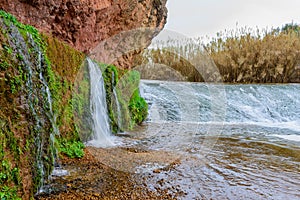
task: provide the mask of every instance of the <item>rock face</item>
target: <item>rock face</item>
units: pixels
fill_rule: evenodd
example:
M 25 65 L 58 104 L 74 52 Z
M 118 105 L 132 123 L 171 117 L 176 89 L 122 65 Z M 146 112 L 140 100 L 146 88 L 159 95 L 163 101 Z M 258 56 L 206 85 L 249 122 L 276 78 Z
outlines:
M 126 31 L 138 28 L 158 28 L 151 34 L 153 38 L 163 27 L 166 22 L 167 12 L 165 5 L 167 0 L 0 0 L 0 8 L 16 16 L 22 23 L 29 24 L 39 29 L 40 31 L 50 33 L 54 36 L 70 44 L 78 50 L 88 53 L 97 46 L 100 42 L 120 33 Z
M 85 56 L 81 53 L 55 39 L 55 37 L 68 43 L 79 50 L 92 55 L 98 49 L 116 44 L 123 47 L 129 47 L 139 39 L 141 44 L 125 52 L 121 50 L 115 54 L 121 59 L 111 60 L 124 67 L 130 66 L 130 60 L 151 42 L 152 38 L 162 29 L 166 21 L 166 10 L 165 6 L 166 0 L 44 0 L 0 0 L 0 8 L 15 15 L 23 24 L 21 24 L 11 15 L 2 11 L 0 13 L 0 109 L 0 160 L 1 164 L 0 169 L 1 173 L 5 175 L 0 179 L 0 192 L 5 187 L 13 188 L 6 195 L 22 196 L 22 199 L 31 199 L 48 177 L 55 163 L 56 153 L 53 137 L 59 135 L 62 142 L 58 146 L 64 143 L 65 139 L 76 142 L 80 140 L 76 126 L 72 101 L 72 86 L 77 77 L 79 69 Z M 50 33 L 53 37 L 46 35 L 40 36 L 37 30 L 24 24 L 29 24 L 46 33 Z M 145 28 L 143 32 L 129 30 L 136 30 L 140 28 Z M 102 54 L 98 58 L 105 58 L 106 55 Z M 121 33 L 123 40 L 118 40 Z

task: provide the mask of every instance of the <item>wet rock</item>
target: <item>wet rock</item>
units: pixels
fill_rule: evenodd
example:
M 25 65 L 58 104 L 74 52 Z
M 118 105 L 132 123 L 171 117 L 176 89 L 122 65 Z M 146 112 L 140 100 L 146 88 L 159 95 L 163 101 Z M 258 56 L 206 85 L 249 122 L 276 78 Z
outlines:
M 36 199 L 40 200 L 71 199 L 127 199 L 140 200 L 155 199 L 159 200 L 176 199 L 176 197 L 184 195 L 177 185 L 174 191 L 164 188 L 166 183 L 164 179 L 160 179 L 157 183 L 153 185 L 154 191 L 151 186 L 152 184 L 150 180 L 154 176 L 149 173 L 136 174 L 111 168 L 100 161 L 99 159 L 95 158 L 96 152 L 103 153 L 103 149 L 89 148 L 85 150 L 85 158 L 80 159 L 80 162 L 74 162 L 68 159 L 64 159 L 62 160 L 64 168 L 68 170 L 70 174 L 64 177 L 55 177 L 49 185 L 50 188 L 56 188 L 56 193 L 46 193 L 36 196 Z M 63 185 L 69 186 L 67 188 L 59 187 Z

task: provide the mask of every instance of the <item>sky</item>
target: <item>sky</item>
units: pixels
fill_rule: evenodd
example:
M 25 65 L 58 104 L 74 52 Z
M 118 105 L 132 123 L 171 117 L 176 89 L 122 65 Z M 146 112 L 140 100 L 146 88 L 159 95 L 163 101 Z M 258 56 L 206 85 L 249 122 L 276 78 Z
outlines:
M 258 27 L 259 29 L 275 27 L 276 28 L 293 21 L 295 23 L 300 23 L 300 0 L 184 0 L 168 0 L 167 6 L 168 8 L 168 21 L 164 29 L 174 31 L 189 37 L 202 37 L 207 36 L 214 37 L 217 32 L 226 30 L 235 29 L 238 27 L 245 27 L 254 28 Z

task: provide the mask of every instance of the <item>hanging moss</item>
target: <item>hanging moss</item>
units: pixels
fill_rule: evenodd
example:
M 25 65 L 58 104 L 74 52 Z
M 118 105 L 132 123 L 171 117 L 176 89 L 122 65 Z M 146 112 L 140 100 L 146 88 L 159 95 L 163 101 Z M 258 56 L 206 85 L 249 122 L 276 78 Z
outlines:
M 140 95 L 139 91 L 140 75 L 138 71 L 132 70 L 121 70 L 114 66 L 110 65 L 103 65 L 102 63 L 101 67 L 104 72 L 103 74 L 105 83 L 106 93 L 106 98 L 111 127 L 113 133 L 121 132 L 127 130 L 132 130 L 136 124 L 140 124 L 147 118 L 148 112 L 148 106 L 146 102 Z M 119 109 L 118 111 L 117 104 L 119 104 Z M 119 74 L 123 74 L 120 78 Z M 115 101 L 117 96 L 117 102 Z M 120 117 L 117 116 L 120 115 Z
M 80 75 L 80 70 L 85 59 L 84 54 L 57 40 L 48 35 L 41 35 L 34 27 L 22 24 L 9 14 L 0 10 L 0 108 L 0 199 L 18 199 L 18 195 L 26 199 L 31 198 L 51 172 L 56 156 L 55 146 L 60 153 L 73 158 L 82 157 L 84 145 L 79 135 L 79 126 L 75 114 L 84 114 L 89 111 L 89 89 L 88 79 L 77 88 L 75 84 L 76 80 Z M 122 71 L 113 66 L 101 65 L 105 82 L 109 114 L 113 131 L 115 132 L 132 129 L 137 124 L 141 123 L 147 117 L 147 106 L 144 99 L 140 97 L 138 89 L 139 75 L 136 71 Z M 120 108 L 120 113 L 114 104 L 114 94 L 117 98 Z M 77 95 L 73 93 L 73 88 L 86 91 Z M 131 95 L 124 93 L 124 86 L 128 86 Z M 49 104 L 50 100 L 46 91 L 50 89 L 52 104 Z M 56 136 L 54 145 L 50 134 Z M 24 189 L 28 187 L 32 188 L 29 192 Z M 60 134 L 55 134 L 58 127 Z M 121 79 L 118 74 L 122 74 Z M 121 117 L 121 122 L 117 120 Z M 26 179 L 26 183 L 21 182 Z
M 106 92 L 106 98 L 108 113 L 110 120 L 111 129 L 113 133 L 117 133 L 119 131 L 123 131 L 121 127 L 119 127 L 117 119 L 118 119 L 117 115 L 118 115 L 116 108 L 115 110 L 115 106 L 113 103 L 113 97 L 114 99 L 113 91 L 117 84 L 118 80 L 118 72 L 116 67 L 111 65 L 100 65 L 102 69 Z
M 20 155 L 23 153 L 21 152 L 19 142 L 14 135 L 9 129 L 7 125 L 3 124 L 0 128 L 0 145 L 1 143 L 0 150 L 0 198 L 3 199 L 22 199 L 20 198 L 19 198 L 17 193 L 20 188 L 21 188 L 22 184 L 20 175 L 20 171 L 17 165 L 18 164 L 18 160 L 20 160 Z M 14 155 L 13 159 L 12 161 L 8 153 L 10 153 L 11 151 Z
M 0 199 L 17 199 L 18 193 L 27 199 L 33 196 L 52 170 L 56 151 L 50 135 L 55 129 L 52 125 L 54 118 L 52 115 L 57 116 L 56 125 L 61 131 L 60 137 L 69 142 L 63 144 L 66 148 L 74 147 L 76 157 L 82 152 L 83 146 L 78 135 L 73 115 L 73 107 L 71 99 L 73 82 L 82 60 L 84 59 L 84 55 L 68 46 L 48 36 L 40 36 L 38 31 L 34 27 L 21 24 L 10 14 L 0 11 L 0 84 L 1 88 L 0 111 L 0 168 L 1 172 L 0 177 L 1 181 L 0 188 Z M 48 103 L 49 99 L 45 93 L 45 82 L 51 91 L 52 105 Z M 32 188 L 30 192 L 21 188 L 23 187 L 29 187 L 22 184 L 23 179 L 27 180 L 25 184 Z M 41 149 L 37 147 L 36 143 L 42 144 Z M 32 81 L 32 87 L 28 85 L 28 81 Z M 54 113 L 49 113 L 51 105 Z M 27 71 L 30 66 L 32 72 Z M 42 75 L 45 80 L 39 79 Z M 26 98 L 31 99 L 25 101 Z M 68 141 L 76 141 L 71 143 Z
M 74 49 L 68 45 L 54 38 L 49 35 L 41 35 L 45 41 L 47 49 L 46 52 L 48 58 L 51 62 L 51 69 L 48 71 L 52 71 L 52 77 L 53 82 L 52 86 L 51 93 L 53 97 L 53 108 L 57 115 L 57 122 L 60 128 L 61 136 L 71 139 L 79 139 L 78 133 L 75 128 L 76 124 L 74 120 L 74 111 L 75 113 L 79 110 L 74 110 L 74 104 L 75 102 L 71 99 L 78 98 L 73 96 L 74 83 L 85 58 L 84 54 Z

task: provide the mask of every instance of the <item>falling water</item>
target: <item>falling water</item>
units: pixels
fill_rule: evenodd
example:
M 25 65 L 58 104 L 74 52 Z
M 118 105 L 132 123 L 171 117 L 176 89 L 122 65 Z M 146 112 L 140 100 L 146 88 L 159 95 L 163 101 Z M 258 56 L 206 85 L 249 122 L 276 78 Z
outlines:
M 41 81 L 43 84 L 42 89 L 44 98 L 46 99 L 46 104 L 48 107 L 48 111 L 46 114 L 48 117 L 51 123 L 52 127 L 52 131 L 49 137 L 50 145 L 52 149 L 51 153 L 53 158 L 52 162 L 52 166 L 54 166 L 54 168 L 52 172 L 51 171 L 51 176 L 58 176 L 58 174 L 63 175 L 69 174 L 68 173 L 68 171 L 63 169 L 61 165 L 59 157 L 57 148 L 55 146 L 55 137 L 60 135 L 60 131 L 58 126 L 57 125 L 57 117 L 54 112 L 53 109 L 52 105 L 53 101 L 52 101 L 50 89 L 47 82 L 44 77 L 42 68 L 43 68 L 42 64 L 44 60 L 43 55 L 40 49 L 36 48 L 37 54 L 38 55 L 37 60 L 40 61 L 37 65 L 39 70 L 40 70 L 39 77 Z M 43 192 L 43 187 L 42 185 L 39 192 Z M 34 41 L 31 36 L 30 39 L 33 43 Z
M 117 115 L 117 119 L 118 131 L 122 130 L 123 123 L 122 118 L 122 114 L 121 107 L 119 102 L 116 88 L 114 88 L 113 91 L 113 96 L 112 101 L 113 109 L 117 109 L 113 111 L 115 112 L 114 113 L 118 114 Z M 115 81 L 115 75 L 113 71 L 112 74 L 112 85 Z
M 0 21 L 2 27 L 7 29 L 9 34 L 8 37 L 9 46 L 13 49 L 13 54 L 15 58 L 17 58 L 20 65 L 26 74 L 26 79 L 24 91 L 27 95 L 24 103 L 28 104 L 30 115 L 32 116 L 34 123 L 30 130 L 34 136 L 34 140 L 36 148 L 33 152 L 34 152 L 36 156 L 34 166 L 36 169 L 35 173 L 39 181 L 37 184 L 38 188 L 41 189 L 45 180 L 51 172 L 52 168 L 55 164 L 57 156 L 57 151 L 54 144 L 55 135 L 59 135 L 59 130 L 56 123 L 56 117 L 53 112 L 51 95 L 49 87 L 45 77 L 48 65 L 40 45 L 36 43 L 32 35 L 28 32 L 26 39 L 22 35 L 17 27 L 11 23 L 4 23 Z M 44 150 L 50 147 L 51 158 L 47 162 L 43 159 L 48 153 Z M 29 53 L 28 49 L 32 50 Z
M 122 116 L 120 104 L 118 100 L 118 98 L 115 88 L 113 91 L 114 100 L 113 100 L 115 104 L 117 116 L 117 121 L 118 129 L 122 128 Z
M 92 122 L 93 120 L 92 127 L 93 133 L 92 140 L 87 143 L 88 146 L 105 147 L 114 146 L 114 138 L 111 133 L 108 115 L 107 110 L 106 98 L 106 94 L 104 86 L 104 82 L 103 78 L 102 73 L 98 65 L 88 58 L 87 60 L 90 77 L 90 109 L 92 117 Z
M 226 93 L 226 99 L 223 99 L 226 110 L 223 114 L 223 122 L 225 125 L 230 124 L 248 125 L 250 124 L 259 126 L 283 128 L 295 131 L 300 131 L 299 121 L 300 109 L 299 89 L 299 84 L 273 85 L 253 85 L 224 85 L 224 90 Z M 219 109 L 212 109 L 211 101 L 214 96 L 211 95 L 210 89 L 213 85 L 198 83 L 183 83 L 156 81 L 143 81 L 141 87 L 144 96 L 148 102 L 150 107 L 148 120 L 153 121 L 161 120 L 166 121 L 185 121 L 201 123 L 217 123 L 212 117 Z M 196 112 L 195 117 L 188 120 L 182 116 L 183 103 L 194 106 L 193 108 Z M 152 109 L 153 106 L 159 107 L 160 114 L 158 119 L 151 117 L 152 112 L 156 112 L 157 109 Z M 188 93 L 182 89 L 182 84 L 189 90 Z M 195 105 L 185 101 L 193 99 Z

